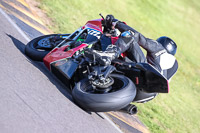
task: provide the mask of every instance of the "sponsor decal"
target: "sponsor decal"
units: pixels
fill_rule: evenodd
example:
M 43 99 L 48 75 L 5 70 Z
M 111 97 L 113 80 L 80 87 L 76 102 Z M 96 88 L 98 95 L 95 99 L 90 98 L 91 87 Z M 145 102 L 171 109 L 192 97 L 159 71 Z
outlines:
M 89 28 L 88 29 L 88 34 L 89 34 L 98 38 L 100 38 L 101 32 L 97 30 Z

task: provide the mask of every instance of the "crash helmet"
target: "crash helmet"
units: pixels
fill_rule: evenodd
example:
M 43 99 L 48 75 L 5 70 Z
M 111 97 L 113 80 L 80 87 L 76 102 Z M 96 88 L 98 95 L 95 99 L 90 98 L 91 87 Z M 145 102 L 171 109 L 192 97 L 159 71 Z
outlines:
M 169 37 L 163 36 L 159 38 L 156 40 L 156 41 L 160 43 L 167 51 L 169 54 L 175 55 L 175 54 L 177 50 L 177 46 L 175 42 L 171 39 Z

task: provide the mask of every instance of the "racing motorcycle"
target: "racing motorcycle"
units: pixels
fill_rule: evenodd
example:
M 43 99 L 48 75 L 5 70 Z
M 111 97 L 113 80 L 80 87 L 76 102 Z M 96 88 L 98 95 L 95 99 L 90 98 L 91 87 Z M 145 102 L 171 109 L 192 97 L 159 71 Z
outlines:
M 124 110 L 130 114 L 133 114 L 137 112 L 137 107 L 130 104 L 136 102 L 141 103 L 149 101 L 155 98 L 158 93 L 168 93 L 169 89 L 168 80 L 153 67 L 147 63 L 143 63 L 127 62 L 126 54 L 124 53 L 117 59 L 113 60 L 110 65 L 102 66 L 96 59 L 95 55 L 91 54 L 93 50 L 105 50 L 105 47 L 116 42 L 119 36 L 115 30 L 109 29 L 105 22 L 104 18 L 100 13 L 101 19 L 91 20 L 71 34 L 55 34 L 40 36 L 30 41 L 25 48 L 25 54 L 33 60 L 38 61 L 43 61 L 46 67 L 72 91 L 72 96 L 76 104 L 85 110 L 89 111 L 98 112 L 114 111 L 119 110 Z

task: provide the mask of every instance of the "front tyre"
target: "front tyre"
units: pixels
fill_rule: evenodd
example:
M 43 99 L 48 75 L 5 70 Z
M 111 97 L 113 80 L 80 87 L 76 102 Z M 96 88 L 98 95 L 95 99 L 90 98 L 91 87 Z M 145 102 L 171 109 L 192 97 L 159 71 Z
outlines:
M 64 38 L 60 38 L 59 36 L 67 36 L 70 34 L 49 34 L 51 35 L 46 35 L 38 37 L 32 40 L 26 45 L 25 50 L 25 54 L 30 58 L 33 60 L 38 61 L 43 61 L 43 59 L 55 46 L 61 42 Z
M 122 75 L 114 74 L 109 75 L 114 79 L 114 83 L 111 87 L 110 91 L 102 93 L 103 92 L 96 91 L 93 85 L 91 85 L 88 79 L 84 79 L 77 83 L 72 92 L 72 95 L 75 101 L 79 106 L 88 111 L 98 112 L 102 112 L 113 111 L 119 110 L 125 107 L 131 102 L 132 102 L 135 97 L 136 93 L 136 88 L 132 81 L 128 78 Z

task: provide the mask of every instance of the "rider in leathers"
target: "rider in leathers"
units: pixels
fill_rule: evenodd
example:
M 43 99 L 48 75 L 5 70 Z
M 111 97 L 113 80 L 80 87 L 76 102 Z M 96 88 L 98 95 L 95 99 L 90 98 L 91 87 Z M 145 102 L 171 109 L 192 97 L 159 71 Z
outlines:
M 134 29 L 124 23 L 117 20 L 111 15 L 107 15 L 106 20 L 107 26 L 110 27 L 118 29 L 121 33 L 121 35 L 114 45 L 109 45 L 106 50 L 105 52 L 93 50 L 93 54 L 100 57 L 99 59 L 101 64 L 106 65 L 110 64 L 112 60 L 119 57 L 121 53 L 125 52 L 127 53 L 127 57 L 132 61 L 138 63 L 143 62 L 151 64 L 154 67 L 169 80 L 174 74 L 177 70 L 178 66 L 178 64 L 174 56 L 172 56 L 176 53 L 176 47 L 173 52 L 175 53 L 169 53 L 159 42 L 145 37 L 140 33 Z M 146 50 L 147 54 L 146 59 L 145 57 L 141 49 L 140 50 L 140 46 Z M 174 41 L 170 40 L 170 44 L 176 45 Z

